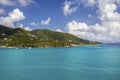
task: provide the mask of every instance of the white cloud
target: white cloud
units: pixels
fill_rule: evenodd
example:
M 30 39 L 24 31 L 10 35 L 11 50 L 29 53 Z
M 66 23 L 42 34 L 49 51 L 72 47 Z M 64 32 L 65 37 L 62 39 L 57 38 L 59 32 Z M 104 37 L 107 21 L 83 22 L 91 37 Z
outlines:
M 31 22 L 30 25 L 33 26 L 38 26 L 39 24 L 40 23 Z
M 23 13 L 24 12 L 21 12 L 18 8 L 16 9 L 15 9 L 11 12 L 8 13 L 8 16 L 4 17 L 0 17 L 0 24 L 11 27 L 15 27 L 14 23 L 21 21 L 25 19 L 25 17 Z
M 29 31 L 33 30 L 29 27 L 26 27 L 22 24 L 18 24 L 18 28 L 21 28 L 25 30 Z
M 68 22 L 66 25 L 67 32 L 75 35 L 81 38 L 87 39 L 90 40 L 103 42 L 107 43 L 111 42 L 112 43 L 116 42 L 120 42 L 120 34 L 119 36 L 120 32 L 120 12 L 119 14 L 118 10 L 120 6 L 120 0 L 103 0 L 105 1 L 101 0 L 82 0 L 85 2 L 83 2 L 86 8 L 87 7 L 96 7 L 99 9 L 96 11 L 98 15 L 97 17 L 100 19 L 101 22 L 99 24 L 97 23 L 94 25 L 87 25 L 87 23 L 85 23 L 74 21 Z
M 88 3 L 87 4 L 92 6 L 92 5 L 96 4 L 96 0 L 88 0 Z
M 44 21 L 44 20 L 41 21 L 41 25 L 49 25 L 51 20 L 51 18 L 48 18 L 48 19 Z
M 97 2 L 97 0 L 78 0 L 86 5 L 85 6 L 85 7 L 90 6 L 94 6 Z
M 120 0 L 103 0 L 105 1 L 101 0 L 82 0 L 82 1 L 86 7 L 87 4 L 87 7 L 97 7 L 98 8 L 97 12 L 98 16 L 101 21 L 120 21 L 120 13 L 117 12 L 117 10 L 120 6 Z
M 69 1 L 65 1 L 63 9 L 64 15 L 67 15 L 77 11 L 78 7 L 78 6 L 71 7 L 75 4 L 75 2 Z
M 117 7 L 118 8 L 116 4 L 106 4 L 102 10 L 101 12 L 100 10 L 100 14 L 99 18 L 103 21 L 120 21 L 120 15 L 117 11 Z
M 105 22 L 100 25 L 101 24 L 89 25 L 88 25 L 85 23 L 73 21 L 69 22 L 68 22 L 66 26 L 67 32 L 77 36 L 84 39 L 95 41 L 106 42 L 104 43 L 111 42 L 119 42 L 120 40 L 120 34 L 119 36 L 120 32 L 120 22 Z
M 60 29 L 55 30 L 58 32 L 64 32 Z
M 0 9 L 0 14 L 2 14 L 6 13 L 4 9 Z
M 33 30 L 29 28 L 31 27 L 24 27 L 25 30 L 29 31 Z
M 4 5 L 5 6 L 19 6 L 19 5 L 24 7 L 29 5 L 30 4 L 35 2 L 32 0 L 14 0 L 16 1 L 12 0 L 0 0 L 0 4 Z
M 29 5 L 30 4 L 35 2 L 32 0 L 18 0 L 18 2 L 21 6 L 25 6 L 24 7 Z
M 14 2 L 10 0 L 0 0 L 0 4 L 4 5 L 5 6 L 14 6 L 15 2 Z
M 23 28 L 23 24 L 18 24 L 18 28 Z

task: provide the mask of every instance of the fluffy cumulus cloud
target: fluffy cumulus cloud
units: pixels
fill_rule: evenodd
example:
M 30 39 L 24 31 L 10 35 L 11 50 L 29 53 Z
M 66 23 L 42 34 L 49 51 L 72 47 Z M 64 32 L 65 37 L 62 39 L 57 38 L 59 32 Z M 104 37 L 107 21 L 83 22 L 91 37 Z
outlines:
M 4 17 L 0 17 L 0 24 L 11 27 L 15 27 L 14 23 L 15 24 L 17 22 L 21 21 L 25 19 L 25 17 L 23 13 L 24 12 L 21 12 L 18 8 L 16 9 L 15 9 L 11 12 L 8 13 L 8 16 Z
M 106 42 L 104 43 L 110 42 L 114 43 L 115 42 L 120 42 L 120 34 L 119 36 L 120 32 L 120 12 L 119 14 L 118 9 L 120 6 L 120 0 L 103 0 L 105 1 L 101 0 L 84 0 L 84 4 L 86 8 L 86 6 L 89 7 L 97 7 L 98 9 L 97 11 L 98 17 L 101 21 L 101 23 L 99 24 L 96 23 L 95 25 L 88 25 L 85 23 L 73 21 L 67 23 L 66 27 L 67 31 L 68 32 L 82 38 L 95 41 Z
M 23 24 L 17 24 L 18 28 L 23 28 Z
M 34 3 L 34 1 L 32 0 L 0 0 L 0 4 L 4 5 L 5 6 L 18 6 L 19 5 L 24 7 L 32 3 Z
M 30 25 L 33 26 L 38 26 L 39 24 L 40 23 L 31 22 Z
M 64 32 L 60 29 L 55 30 L 58 32 Z
M 73 21 L 67 23 L 66 28 L 68 32 L 69 33 L 73 34 L 81 38 L 94 41 L 98 41 L 107 43 L 111 42 L 115 43 L 113 42 L 119 42 L 120 40 L 120 34 L 119 36 L 120 32 L 120 25 L 119 27 L 120 23 L 119 21 L 119 23 L 113 22 L 110 23 L 109 21 L 108 25 L 106 22 L 101 24 L 102 25 L 97 24 L 93 25 L 88 25 L 85 23 Z
M 51 20 L 51 18 L 46 19 L 48 20 L 41 20 L 41 25 L 49 25 Z
M 25 30 L 29 31 L 33 30 L 29 27 L 26 27 L 22 24 L 18 24 L 18 28 L 21 28 Z
M 29 27 L 24 27 L 25 30 L 29 31 L 33 30 Z
M 77 11 L 78 7 L 79 6 L 74 6 L 74 7 L 72 6 L 76 3 L 72 1 L 65 1 L 63 9 L 64 15 L 67 15 Z
M 34 26 L 45 25 L 43 26 L 47 25 L 46 26 L 50 25 L 51 19 L 51 18 L 46 19 L 48 20 L 41 20 L 41 22 L 36 22 L 38 23 L 34 22 L 29 23 L 31 24 L 29 25 Z

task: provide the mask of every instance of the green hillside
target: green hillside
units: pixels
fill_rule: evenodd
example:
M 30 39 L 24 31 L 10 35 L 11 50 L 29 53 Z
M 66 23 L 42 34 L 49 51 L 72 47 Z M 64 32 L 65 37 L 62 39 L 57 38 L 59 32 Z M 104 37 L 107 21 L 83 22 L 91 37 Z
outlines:
M 21 28 L 11 28 L 0 25 L 0 46 L 13 47 L 69 47 L 79 45 L 83 45 L 96 44 L 96 42 L 92 42 L 82 39 L 79 38 L 70 34 L 66 33 L 57 32 L 45 29 L 41 30 L 42 29 L 38 29 L 31 31 L 27 31 Z

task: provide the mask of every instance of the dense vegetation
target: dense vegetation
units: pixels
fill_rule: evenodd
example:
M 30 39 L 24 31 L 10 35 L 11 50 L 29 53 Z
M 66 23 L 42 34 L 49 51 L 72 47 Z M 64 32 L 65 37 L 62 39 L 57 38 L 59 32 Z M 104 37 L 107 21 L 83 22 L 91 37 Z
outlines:
M 66 33 L 57 32 L 45 29 L 41 30 L 42 29 L 38 29 L 31 31 L 27 31 L 21 28 L 11 28 L 0 25 L 0 46 L 13 47 L 69 47 L 79 45 L 85 45 L 92 44 L 96 44 L 96 42 L 93 42 L 81 39 L 77 37 L 70 34 Z

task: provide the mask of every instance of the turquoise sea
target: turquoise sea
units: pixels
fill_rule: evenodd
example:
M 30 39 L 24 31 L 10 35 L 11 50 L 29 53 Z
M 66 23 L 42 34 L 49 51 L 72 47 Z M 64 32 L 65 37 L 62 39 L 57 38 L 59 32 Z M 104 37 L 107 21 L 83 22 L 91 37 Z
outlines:
M 35 48 L 29 49 L 25 48 L 15 49 L 11 49 L 1 48 L 0 51 L 0 80 L 120 80 L 120 46 L 118 45 L 104 45 L 100 46 L 85 46 L 69 48 Z

